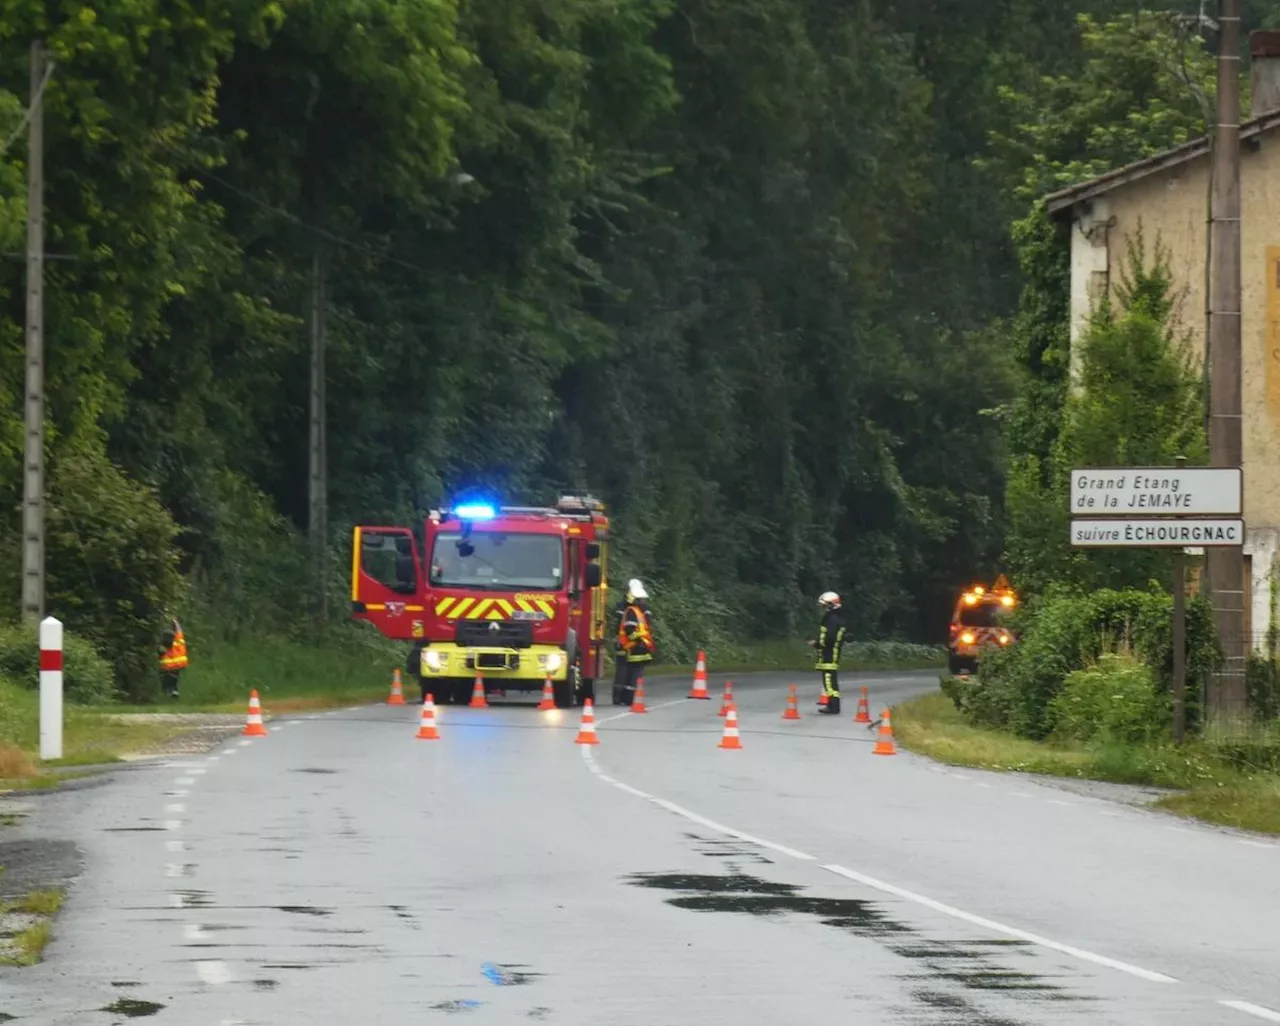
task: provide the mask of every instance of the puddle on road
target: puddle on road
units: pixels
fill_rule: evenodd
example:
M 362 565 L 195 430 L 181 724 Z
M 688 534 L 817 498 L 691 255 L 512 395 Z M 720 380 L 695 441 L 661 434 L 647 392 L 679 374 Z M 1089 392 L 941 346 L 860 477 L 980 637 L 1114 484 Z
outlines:
M 268 991 L 276 989 L 279 985 L 279 981 L 272 979 L 258 979 L 253 981 L 253 985 L 255 989 L 263 991 Z
M 297 773 L 309 774 L 328 775 L 335 774 L 339 771 L 333 769 L 313 767 L 295 769 L 291 771 Z
M 122 998 L 99 1010 L 105 1012 L 123 1015 L 131 1018 L 152 1016 L 166 1006 L 155 1002 Z
M 332 910 L 320 908 L 312 906 L 304 906 L 284 905 L 282 906 L 275 906 L 276 909 L 283 912 L 292 914 L 307 915 L 320 917 L 329 916 L 333 914 Z
M 876 902 L 858 899 L 812 897 L 795 885 L 775 883 L 738 871 L 724 875 L 639 873 L 623 878 L 631 885 L 677 892 L 664 900 L 672 906 L 699 912 L 722 912 L 768 918 L 796 915 L 816 917 L 822 924 L 877 941 L 890 952 L 920 964 L 920 971 L 898 977 L 919 984 L 950 985 L 968 991 L 985 992 L 1020 1001 L 1081 1001 L 1094 999 L 1072 994 L 1039 975 L 998 965 L 992 959 L 1035 947 L 1028 942 L 1014 939 L 959 941 L 931 939 L 886 914 Z M 910 995 L 929 1008 L 963 1013 L 964 1026 L 1026 1026 L 1016 1020 L 990 1015 L 962 994 L 918 985 Z
M 685 832 L 684 836 L 695 843 L 695 851 L 706 856 L 756 864 L 772 865 L 773 861 L 765 856 L 758 847 L 735 839 L 716 837 L 707 837 L 693 833 Z
M 102 832 L 167 832 L 165 827 L 147 826 L 137 826 L 133 827 L 102 828 Z
M 526 985 L 544 974 L 529 971 L 529 967 L 525 965 L 500 965 L 492 963 L 485 963 L 482 967 L 482 974 L 492 983 L 499 986 L 515 986 Z
M 110 986 L 117 988 L 131 988 L 141 986 L 141 982 L 131 981 L 112 981 Z

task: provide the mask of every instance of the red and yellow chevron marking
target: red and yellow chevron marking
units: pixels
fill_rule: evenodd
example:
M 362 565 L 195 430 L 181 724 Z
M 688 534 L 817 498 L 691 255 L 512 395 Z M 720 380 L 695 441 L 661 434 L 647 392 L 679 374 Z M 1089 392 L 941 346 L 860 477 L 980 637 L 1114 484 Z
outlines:
M 435 614 L 450 620 L 465 619 L 503 620 L 511 618 L 517 610 L 527 613 L 541 612 L 549 621 L 555 619 L 555 603 L 548 599 L 535 599 L 517 598 L 513 601 L 505 598 L 499 598 L 447 597 L 438 601 L 434 608 Z

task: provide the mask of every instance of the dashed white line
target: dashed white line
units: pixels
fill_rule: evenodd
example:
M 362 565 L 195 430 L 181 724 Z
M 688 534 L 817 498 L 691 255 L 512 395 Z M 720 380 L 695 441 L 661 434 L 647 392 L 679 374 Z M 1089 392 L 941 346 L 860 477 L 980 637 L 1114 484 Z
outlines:
M 597 726 L 602 724 L 646 714 L 638 714 L 629 710 L 624 712 L 619 713 L 608 716 L 596 721 Z M 684 703 L 687 699 L 682 698 L 645 707 L 650 711 L 664 708 Z
M 202 982 L 212 985 L 222 985 L 231 981 L 231 973 L 225 962 L 212 960 L 196 962 L 196 972 Z
M 181 814 L 186 812 L 186 806 L 182 803 L 173 803 L 165 805 L 164 809 L 165 813 L 170 814 Z
M 239 742 L 239 747 L 246 747 L 252 744 L 252 739 L 244 739 Z
M 189 850 L 185 842 L 180 840 L 170 840 L 165 843 L 166 850 L 173 853 Z
M 1274 849 L 1276 845 L 1272 843 L 1261 842 L 1247 839 L 1238 839 L 1240 843 L 1248 846 L 1270 850 Z
M 1055 941 L 981 917 L 838 865 L 826 864 L 822 868 L 868 887 L 905 899 L 978 926 L 1088 961 L 1124 972 L 1153 982 L 1174 983 L 1179 982 L 1170 976 Z
M 183 926 L 183 932 L 184 940 L 191 942 L 199 942 L 207 940 L 208 935 L 200 924 L 186 923 Z
M 173 831 L 181 829 L 182 821 L 178 820 L 165 820 L 163 824 L 163 829 Z
M 1048 799 L 1047 802 L 1054 805 L 1061 806 L 1066 806 L 1068 807 L 1077 805 L 1079 803 L 1065 800 Z
M 195 781 L 194 777 L 188 776 L 176 778 L 175 784 L 180 785 L 193 785 Z
M 186 867 L 181 864 L 170 863 L 166 865 L 165 875 L 169 878 L 179 878 L 185 875 L 184 871 Z
M 1273 1023 L 1280 1023 L 1280 1013 L 1264 1007 L 1240 1000 L 1220 1000 L 1219 1003 L 1225 1006 L 1257 1017 Z

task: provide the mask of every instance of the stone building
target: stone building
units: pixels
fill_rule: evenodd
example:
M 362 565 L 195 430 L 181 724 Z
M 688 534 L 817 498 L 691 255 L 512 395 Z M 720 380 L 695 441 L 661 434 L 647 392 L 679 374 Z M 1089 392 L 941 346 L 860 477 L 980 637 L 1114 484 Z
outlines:
M 1246 626 L 1259 644 L 1272 619 L 1272 584 L 1280 551 L 1280 130 L 1280 32 L 1258 32 L 1251 37 L 1252 118 L 1241 125 L 1243 450 L 1246 581 Z M 1049 214 L 1071 225 L 1071 342 L 1075 342 L 1086 328 L 1093 305 L 1115 286 L 1125 265 L 1129 241 L 1140 228 L 1149 250 L 1157 238 L 1167 252 L 1181 300 L 1180 319 L 1198 356 L 1203 360 L 1206 329 L 1208 211 L 1210 168 L 1209 139 L 1201 138 L 1048 196 Z M 1072 375 L 1078 374 L 1078 355 L 1072 347 Z

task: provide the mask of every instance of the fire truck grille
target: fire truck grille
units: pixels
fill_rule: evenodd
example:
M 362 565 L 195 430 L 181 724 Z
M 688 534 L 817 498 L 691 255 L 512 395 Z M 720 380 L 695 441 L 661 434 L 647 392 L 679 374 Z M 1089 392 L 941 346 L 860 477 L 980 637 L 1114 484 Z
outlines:
M 457 623 L 455 640 L 458 645 L 468 647 L 529 648 L 533 643 L 533 624 L 528 621 L 474 621 L 462 620 Z

